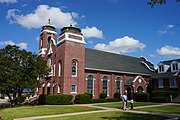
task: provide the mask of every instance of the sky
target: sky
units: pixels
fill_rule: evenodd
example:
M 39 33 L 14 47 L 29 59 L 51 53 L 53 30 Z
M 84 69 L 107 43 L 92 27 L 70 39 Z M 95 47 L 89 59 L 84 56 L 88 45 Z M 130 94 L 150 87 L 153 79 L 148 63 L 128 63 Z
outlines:
M 136 57 L 144 57 L 156 66 L 161 61 L 176 59 L 180 59 L 180 2 L 178 3 L 174 0 L 167 0 L 166 5 L 156 5 L 152 8 L 146 3 L 151 0 L 0 0 L 0 48 L 4 48 L 7 44 L 19 46 L 22 49 L 36 53 L 38 52 L 39 40 L 39 36 L 41 31 L 41 27 L 48 22 L 48 19 L 51 19 L 51 23 L 56 26 L 57 33 L 60 34 L 60 28 L 67 26 L 72 25 L 81 29 L 85 39 L 86 43 L 85 47 L 100 50 Z

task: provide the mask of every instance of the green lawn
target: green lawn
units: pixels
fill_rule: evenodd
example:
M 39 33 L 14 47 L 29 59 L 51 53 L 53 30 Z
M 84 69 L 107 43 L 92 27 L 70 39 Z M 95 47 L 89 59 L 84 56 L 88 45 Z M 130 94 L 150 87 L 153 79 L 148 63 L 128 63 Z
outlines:
M 48 115 L 57 114 L 71 113 L 76 112 L 81 112 L 88 111 L 101 110 L 99 109 L 90 107 L 76 106 L 21 106 L 23 107 L 8 108 L 0 110 L 0 115 L 3 119 L 4 120 L 13 120 L 15 118 L 29 117 L 34 116 Z
M 114 103 L 102 104 L 100 104 L 94 105 L 97 106 L 108 107 L 113 108 L 117 108 L 121 109 L 122 107 L 122 102 L 120 102 L 116 103 L 118 102 Z M 157 105 L 158 103 L 142 102 L 134 102 L 134 107 L 143 106 L 153 105 Z M 129 108 L 130 107 L 130 103 L 128 103 L 127 107 Z
M 147 115 L 141 114 L 128 113 L 122 112 L 101 112 L 103 113 L 99 112 L 101 113 L 86 114 L 82 115 L 76 115 L 64 117 L 51 118 L 47 119 L 42 119 L 45 120 L 164 120 L 165 118 L 158 116 Z
M 135 109 L 141 111 L 156 112 L 162 113 L 175 114 L 180 114 L 180 105 L 170 105 L 166 106 L 163 106 L 155 107 L 143 108 Z

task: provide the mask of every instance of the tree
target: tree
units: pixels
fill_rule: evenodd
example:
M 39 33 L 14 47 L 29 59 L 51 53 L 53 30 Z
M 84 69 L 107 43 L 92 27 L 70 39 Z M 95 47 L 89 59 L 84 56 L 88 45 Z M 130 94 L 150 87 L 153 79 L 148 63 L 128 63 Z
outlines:
M 152 0 L 149 2 L 147 3 L 152 7 L 156 4 L 166 4 L 166 0 Z M 180 0 L 176 0 L 176 2 L 180 2 Z
M 13 104 L 17 104 L 17 98 L 20 97 L 24 89 L 32 89 L 39 86 L 40 84 L 38 80 L 37 81 L 37 77 L 42 76 L 44 76 L 48 74 L 48 69 L 46 65 L 46 63 L 42 58 L 37 55 L 32 53 L 33 52 L 28 52 L 24 50 L 20 50 L 19 47 L 15 46 L 11 46 L 9 45 L 2 49 L 0 49 L 0 93 L 4 94 L 8 96 L 11 103 Z

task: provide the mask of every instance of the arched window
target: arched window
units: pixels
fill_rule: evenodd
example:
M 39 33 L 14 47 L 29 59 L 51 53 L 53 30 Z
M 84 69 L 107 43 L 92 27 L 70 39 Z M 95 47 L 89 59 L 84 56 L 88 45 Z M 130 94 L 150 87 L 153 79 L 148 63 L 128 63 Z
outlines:
M 77 77 L 77 61 L 76 60 L 72 60 L 72 77 Z
M 61 60 L 60 62 L 59 60 L 59 69 L 58 76 L 61 76 L 62 64 Z
M 116 83 L 116 93 L 121 93 L 121 81 L 120 77 L 117 77 L 116 81 L 115 79 Z
M 143 91 L 143 87 L 141 86 L 139 86 L 137 90 L 139 92 L 137 93 L 142 93 Z
M 108 78 L 109 77 L 105 76 L 103 78 L 103 91 L 102 92 L 107 94 L 107 97 L 109 95 L 108 88 Z
M 94 77 L 91 75 L 90 74 L 87 78 L 87 93 L 92 93 L 90 94 L 94 95 Z

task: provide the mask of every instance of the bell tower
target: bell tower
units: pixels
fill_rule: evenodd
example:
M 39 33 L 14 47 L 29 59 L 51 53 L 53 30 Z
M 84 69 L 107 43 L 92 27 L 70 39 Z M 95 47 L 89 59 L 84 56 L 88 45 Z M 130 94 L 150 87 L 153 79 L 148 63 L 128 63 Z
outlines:
M 84 87 L 86 81 L 85 81 L 84 77 L 85 55 L 85 43 L 83 35 L 80 29 L 72 26 L 73 25 L 71 25 L 67 27 L 63 27 L 61 30 L 61 34 L 59 36 L 57 43 L 57 52 L 62 54 L 57 54 L 56 56 L 58 60 L 62 62 L 62 69 L 63 71 L 61 76 L 60 77 L 61 92 L 64 94 L 73 94 L 71 95 L 81 94 L 85 92 Z
M 47 50 L 48 39 L 49 37 L 53 37 L 54 40 L 56 40 L 57 36 L 57 34 L 55 26 L 51 24 L 51 22 L 49 18 L 48 23 L 44 24 L 42 27 L 42 28 L 39 39 L 39 48 L 38 55 L 41 55 L 39 56 L 44 57 Z

